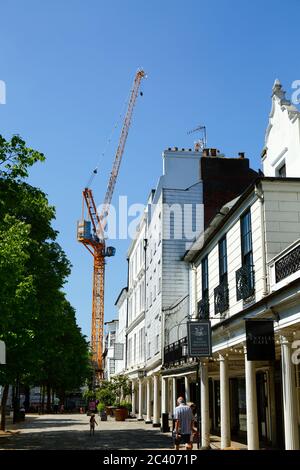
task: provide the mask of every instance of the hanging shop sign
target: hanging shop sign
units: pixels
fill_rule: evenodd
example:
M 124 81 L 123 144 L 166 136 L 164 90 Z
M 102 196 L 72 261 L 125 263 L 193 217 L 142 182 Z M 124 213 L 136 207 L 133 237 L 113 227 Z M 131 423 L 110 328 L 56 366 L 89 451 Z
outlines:
M 114 355 L 113 359 L 118 360 L 123 360 L 123 343 L 114 343 Z
M 274 324 L 273 320 L 246 320 L 246 336 L 247 358 L 248 361 L 256 361 L 271 360 L 275 360 L 275 351 L 274 328 Z
M 187 322 L 188 344 L 188 356 L 193 357 L 208 357 L 212 355 L 211 327 L 210 320 L 202 320 L 204 321 Z

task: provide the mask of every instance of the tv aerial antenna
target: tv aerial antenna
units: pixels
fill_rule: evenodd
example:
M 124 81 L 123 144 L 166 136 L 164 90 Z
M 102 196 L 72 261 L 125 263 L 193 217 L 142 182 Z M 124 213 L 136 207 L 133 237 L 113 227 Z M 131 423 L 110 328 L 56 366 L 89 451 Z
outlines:
M 207 147 L 207 141 L 206 126 L 202 125 L 200 125 L 195 128 L 187 132 L 188 135 L 196 132 L 200 133 L 200 136 L 198 140 L 194 142 L 195 146 L 195 150 L 202 150 Z

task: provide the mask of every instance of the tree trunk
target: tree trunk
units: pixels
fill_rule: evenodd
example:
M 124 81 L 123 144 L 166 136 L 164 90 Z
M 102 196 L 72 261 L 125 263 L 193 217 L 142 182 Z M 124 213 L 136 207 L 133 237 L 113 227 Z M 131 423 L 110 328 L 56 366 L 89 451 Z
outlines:
M 17 376 L 15 391 L 13 399 L 13 422 L 14 424 L 18 422 L 20 419 L 19 415 L 20 407 L 20 384 L 19 379 Z
M 47 403 L 46 405 L 47 413 L 50 413 L 51 411 L 51 388 L 49 382 L 47 385 Z
M 45 387 L 43 384 L 42 389 L 42 398 L 41 407 L 41 411 L 42 415 L 44 413 L 45 397 Z
M 1 422 L 0 429 L 3 431 L 5 431 L 6 425 L 6 406 L 8 395 L 9 389 L 9 385 L 5 384 L 3 388 L 3 391 L 1 403 Z
M 30 388 L 31 387 L 27 386 L 25 388 L 25 398 L 24 402 L 25 412 L 28 412 L 30 407 Z

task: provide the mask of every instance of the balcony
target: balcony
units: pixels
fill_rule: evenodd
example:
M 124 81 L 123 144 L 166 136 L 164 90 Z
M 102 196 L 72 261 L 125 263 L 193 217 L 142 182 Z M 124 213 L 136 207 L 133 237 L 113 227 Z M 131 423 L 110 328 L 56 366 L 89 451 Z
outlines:
M 277 290 L 287 284 L 300 277 L 300 240 L 297 240 L 294 242 L 277 255 L 268 263 L 269 265 L 270 283 L 271 291 Z
M 237 300 L 245 300 L 254 295 L 255 289 L 255 280 L 253 266 L 244 265 L 236 271 L 236 292 Z
M 209 300 L 208 295 L 205 295 L 198 303 L 198 319 L 201 320 L 205 320 L 209 319 Z
M 221 314 L 228 310 L 229 306 L 229 294 L 228 283 L 224 281 L 223 280 L 214 290 L 214 296 L 215 314 L 219 313 Z
M 284 256 L 275 263 L 275 275 L 276 283 L 282 280 L 300 270 L 300 245 L 299 245 Z
M 164 348 L 164 365 L 168 367 L 169 366 L 176 364 L 174 363 L 179 363 L 183 361 L 186 361 L 187 343 L 187 337 L 185 337 L 169 345 Z

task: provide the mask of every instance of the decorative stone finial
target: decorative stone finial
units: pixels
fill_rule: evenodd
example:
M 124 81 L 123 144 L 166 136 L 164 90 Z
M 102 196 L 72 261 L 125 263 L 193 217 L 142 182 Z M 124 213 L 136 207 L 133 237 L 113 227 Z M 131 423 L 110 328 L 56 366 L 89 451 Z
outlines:
M 272 91 L 272 96 L 276 96 L 281 100 L 285 100 L 285 92 L 282 88 L 282 85 L 278 78 L 276 79 L 273 86 Z

